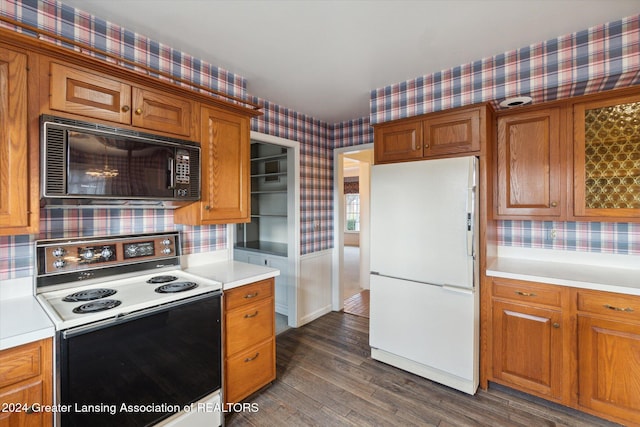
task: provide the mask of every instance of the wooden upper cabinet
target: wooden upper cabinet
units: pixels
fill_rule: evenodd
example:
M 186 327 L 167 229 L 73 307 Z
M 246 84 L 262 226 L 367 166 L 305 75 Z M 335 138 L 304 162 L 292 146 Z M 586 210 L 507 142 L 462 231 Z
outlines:
M 147 130 L 171 133 L 192 138 L 192 120 L 195 103 L 184 98 L 145 88 L 134 86 L 98 73 L 83 70 L 52 62 L 50 66 L 50 109 L 62 112 L 139 127 Z
M 424 133 L 424 156 L 430 156 L 443 155 L 457 153 L 466 153 L 480 151 L 480 113 L 479 109 L 472 109 L 472 110 L 448 114 L 423 121 Z
M 132 125 L 154 130 L 172 133 L 186 136 L 190 136 L 190 132 L 192 112 L 192 102 L 185 99 L 154 91 L 133 87 L 133 102 L 134 108 L 132 118 Z
M 250 221 L 250 126 L 248 117 L 210 107 L 201 107 L 201 161 L 202 165 L 201 186 L 201 201 L 176 210 L 174 218 L 176 223 L 195 225 L 236 223 Z
M 50 109 L 125 124 L 129 124 L 131 120 L 131 86 L 121 82 L 96 74 L 80 70 L 55 63 L 50 64 Z
M 563 189 L 564 157 L 561 148 L 561 108 L 547 108 L 538 110 L 513 111 L 497 118 L 497 175 L 495 205 L 496 217 L 500 219 L 521 216 L 561 219 L 565 214 L 565 195 Z
M 32 233 L 37 230 L 37 212 L 34 218 L 32 211 L 38 212 L 39 206 L 30 207 L 30 197 L 31 191 L 37 191 L 37 180 L 30 184 L 29 171 L 29 152 L 27 108 L 27 100 L 28 96 L 27 87 L 28 76 L 27 69 L 28 59 L 25 53 L 5 48 L 0 46 L 0 235 Z
M 382 126 L 375 128 L 374 135 L 374 155 L 376 163 L 380 163 L 422 159 L 423 155 L 422 140 L 423 142 L 422 129 L 422 121 L 411 121 L 409 122 Z
M 605 221 L 615 219 L 625 221 L 640 221 L 640 94 L 613 97 L 609 94 L 587 102 L 576 103 L 573 107 L 574 162 L 573 166 L 574 214 L 577 220 L 598 218 Z
M 486 134 L 486 119 L 488 107 L 484 104 L 427 114 L 423 116 L 389 122 L 375 126 L 374 137 L 374 151 L 375 163 L 389 163 L 445 157 L 449 157 L 462 154 L 479 154 Z

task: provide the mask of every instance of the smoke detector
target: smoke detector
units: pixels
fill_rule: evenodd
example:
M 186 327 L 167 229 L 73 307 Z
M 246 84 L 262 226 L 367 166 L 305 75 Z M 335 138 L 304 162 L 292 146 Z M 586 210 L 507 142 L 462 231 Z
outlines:
M 508 98 L 499 103 L 499 106 L 505 108 L 510 108 L 514 107 L 528 104 L 532 102 L 532 98 L 527 96 L 524 96 L 520 97 L 516 97 Z

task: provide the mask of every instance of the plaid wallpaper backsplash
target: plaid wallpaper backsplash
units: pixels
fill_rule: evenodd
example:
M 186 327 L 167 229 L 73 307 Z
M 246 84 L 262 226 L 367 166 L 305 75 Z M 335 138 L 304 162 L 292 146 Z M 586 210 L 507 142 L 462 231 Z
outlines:
M 33 274 L 34 262 L 34 241 L 39 239 L 68 238 L 87 236 L 96 236 L 173 231 L 180 231 L 182 241 L 182 254 L 188 254 L 218 250 L 227 248 L 225 225 L 198 227 L 174 224 L 173 219 L 173 211 L 160 209 L 41 209 L 40 235 L 0 236 L 0 280 L 29 276 Z
M 614 88 L 640 84 L 640 14 L 581 31 L 431 74 L 371 91 L 370 96 L 370 114 L 371 124 L 482 102 L 493 102 L 496 106 L 503 99 L 514 96 L 531 96 L 535 103 L 608 90 Z
M 586 252 L 592 252 L 629 255 L 640 255 L 640 224 L 626 223 L 572 222 L 538 221 L 523 221 L 503 220 L 497 222 L 497 245 L 505 246 Z

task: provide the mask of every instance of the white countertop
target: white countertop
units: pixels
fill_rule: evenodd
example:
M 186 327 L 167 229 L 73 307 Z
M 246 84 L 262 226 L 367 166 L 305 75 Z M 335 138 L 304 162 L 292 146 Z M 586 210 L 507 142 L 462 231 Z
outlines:
M 613 292 L 632 295 L 640 295 L 640 256 L 582 253 L 546 250 L 507 248 L 499 247 L 498 257 L 488 261 L 486 274 L 490 276 L 567 286 L 579 288 Z
M 207 263 L 188 267 L 183 271 L 208 279 L 214 280 L 222 283 L 223 291 L 254 282 L 274 277 L 279 275 L 280 271 L 277 269 L 230 260 Z
M 33 295 L 8 299 L 0 300 L 0 350 L 2 350 L 46 338 L 53 337 L 55 330 L 53 324 Z

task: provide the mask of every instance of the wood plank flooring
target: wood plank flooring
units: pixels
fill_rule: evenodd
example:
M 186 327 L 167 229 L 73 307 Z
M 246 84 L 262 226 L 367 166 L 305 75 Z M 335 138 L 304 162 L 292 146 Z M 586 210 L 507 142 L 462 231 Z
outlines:
M 277 380 L 245 401 L 255 403 L 258 410 L 227 414 L 225 426 L 267 426 L 271 427 L 294 426 L 472 426 L 540 426 L 609 427 L 615 424 L 566 408 L 524 395 L 496 385 L 486 391 L 481 390 L 473 397 L 371 359 L 368 341 L 368 319 L 343 313 L 332 312 L 300 328 L 288 330 L 277 336 Z
M 344 300 L 344 313 L 369 318 L 370 296 L 370 290 L 361 290 L 361 291 L 350 297 Z

